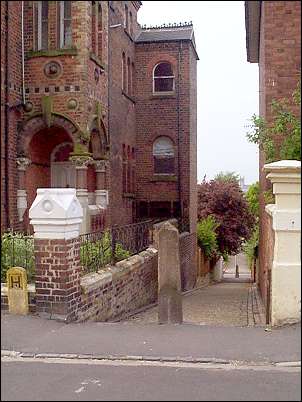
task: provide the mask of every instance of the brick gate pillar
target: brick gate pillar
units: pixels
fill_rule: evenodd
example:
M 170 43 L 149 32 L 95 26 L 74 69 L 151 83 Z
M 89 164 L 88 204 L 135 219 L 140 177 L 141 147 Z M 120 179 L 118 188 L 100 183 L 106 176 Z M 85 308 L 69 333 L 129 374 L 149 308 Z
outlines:
M 34 228 L 34 243 L 36 279 L 36 310 L 39 314 L 51 319 L 58 319 L 68 322 L 75 319 L 80 297 L 80 240 L 79 236 L 83 215 L 83 211 L 74 189 L 66 189 L 51 188 L 37 190 L 37 195 L 29 211 L 30 222 Z
M 275 235 L 273 262 L 271 272 L 271 324 L 274 326 L 297 322 L 301 320 L 301 162 L 293 160 L 283 160 L 264 165 L 264 170 L 269 173 L 266 177 L 273 183 L 273 192 L 275 196 L 275 204 L 270 204 L 266 206 L 266 210 L 272 217 L 272 224 Z

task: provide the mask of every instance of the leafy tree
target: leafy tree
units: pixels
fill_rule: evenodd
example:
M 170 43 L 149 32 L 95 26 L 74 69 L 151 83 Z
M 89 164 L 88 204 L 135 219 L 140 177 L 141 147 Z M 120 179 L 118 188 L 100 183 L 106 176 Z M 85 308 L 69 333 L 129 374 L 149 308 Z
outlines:
M 209 259 L 215 256 L 218 251 L 217 237 L 216 230 L 218 228 L 219 224 L 216 222 L 214 217 L 209 215 L 197 223 L 197 239 L 199 247 L 204 251 L 205 256 Z
M 258 181 L 249 186 L 249 188 L 246 194 L 245 193 L 245 197 L 249 205 L 249 207 L 251 212 L 255 217 L 258 221 L 259 213 L 259 194 L 260 190 L 259 186 L 259 182 Z
M 237 182 L 231 181 L 212 180 L 208 182 L 205 181 L 198 186 L 198 220 L 200 221 L 211 215 L 219 225 L 216 229 L 218 250 L 221 255 L 229 254 L 233 255 L 239 252 L 243 243 L 252 235 L 256 219 L 250 211 L 249 205 Z
M 266 160 L 267 163 L 275 161 L 279 159 L 293 160 L 301 160 L 301 123 L 299 114 L 293 111 L 293 106 L 300 109 L 301 103 L 301 98 L 300 83 L 298 83 L 296 88 L 292 95 L 292 101 L 285 98 L 278 101 L 274 99 L 271 104 L 273 118 L 270 124 L 264 119 L 254 114 L 251 119 L 252 123 L 250 126 L 251 131 L 247 133 L 248 140 L 253 143 L 258 144 L 265 154 Z
M 232 181 L 239 182 L 240 178 L 240 176 L 234 172 L 226 172 L 220 171 L 214 178 L 214 180 L 225 181 Z

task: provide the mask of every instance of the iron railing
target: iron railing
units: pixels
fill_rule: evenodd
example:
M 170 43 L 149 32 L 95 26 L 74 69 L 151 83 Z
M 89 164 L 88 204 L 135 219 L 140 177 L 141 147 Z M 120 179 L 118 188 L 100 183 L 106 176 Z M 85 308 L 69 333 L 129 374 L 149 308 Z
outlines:
M 104 268 L 107 264 L 114 263 L 138 253 L 146 249 L 152 242 L 152 227 L 154 222 L 151 220 L 122 226 L 114 226 L 106 230 L 89 233 L 81 235 L 80 257 L 83 268 L 83 274 L 91 272 L 96 272 L 100 269 Z
M 28 235 L 20 232 L 9 231 L 2 234 L 1 239 L 1 282 L 6 282 L 6 273 L 9 268 L 14 267 L 21 267 L 26 269 L 27 275 L 27 281 L 32 282 L 35 277 L 35 269 L 34 246 L 34 240 L 32 235 Z

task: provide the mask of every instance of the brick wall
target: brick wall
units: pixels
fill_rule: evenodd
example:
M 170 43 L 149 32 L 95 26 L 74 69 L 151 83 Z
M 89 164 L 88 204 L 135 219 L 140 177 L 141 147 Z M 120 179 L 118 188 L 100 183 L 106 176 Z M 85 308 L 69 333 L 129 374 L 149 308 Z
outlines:
M 196 165 L 196 57 L 189 43 L 185 42 L 179 43 L 140 43 L 136 45 L 137 84 L 136 91 L 137 158 L 136 162 L 137 170 L 137 188 L 136 197 L 138 202 L 143 201 L 149 202 L 160 201 L 180 202 L 184 217 L 190 218 L 191 224 L 190 231 L 195 232 L 196 218 L 197 214 L 195 197 L 197 180 Z M 175 152 L 175 174 L 170 177 L 162 177 L 154 174 L 152 146 L 155 139 L 160 136 L 167 136 L 173 141 Z M 172 66 L 175 78 L 175 93 L 170 95 L 154 95 L 152 88 L 152 76 L 154 66 L 161 61 L 168 61 Z
M 197 239 L 195 233 L 189 233 L 184 233 L 180 234 L 179 242 L 180 250 L 180 258 L 181 276 L 182 290 L 190 290 L 194 288 L 196 284 L 197 278 L 197 262 L 196 258 L 197 254 Z
M 9 1 L 3 1 L 1 4 L 1 231 L 8 227 L 19 229 L 19 225 L 16 205 L 17 201 L 16 197 L 18 185 L 18 181 L 16 163 L 17 131 L 18 122 L 21 120 L 22 115 L 20 107 L 16 107 L 22 100 L 22 78 L 21 37 L 21 2 Z M 8 105 L 7 116 L 5 110 Z M 6 53 L 8 50 L 8 60 Z M 9 104 L 5 107 L 6 102 Z M 14 48 L 14 52 L 10 51 Z
M 261 16 L 260 37 L 259 60 L 259 82 L 260 90 L 259 103 L 260 115 L 265 118 L 269 123 L 272 119 L 271 104 L 272 99 L 278 99 L 285 98 L 291 102 L 293 92 L 299 79 L 301 71 L 301 3 L 297 1 L 266 1 L 261 3 Z M 264 273 L 267 265 L 267 260 L 265 251 L 268 246 L 266 242 L 267 222 L 263 192 L 271 188 L 270 182 L 266 179 L 265 174 L 262 170 L 265 160 L 264 154 L 260 149 L 259 157 L 260 205 L 260 234 L 259 247 L 260 285 L 262 297 L 266 298 L 266 278 Z M 300 113 L 294 106 L 293 110 Z
M 101 272 L 87 275 L 81 279 L 81 300 L 77 316 L 78 321 L 92 320 L 101 321 L 109 321 L 115 318 L 121 318 L 128 313 L 132 312 L 139 308 L 154 302 L 157 300 L 157 250 L 149 249 L 118 263 L 114 266 Z
M 272 227 L 272 218 L 265 210 L 264 212 L 262 222 L 260 229 L 260 234 L 262 241 L 262 247 L 259 247 L 259 261 L 262 261 L 259 265 L 258 279 L 259 287 L 262 299 L 265 305 L 267 305 L 267 293 L 270 277 L 270 272 L 272 268 L 274 249 L 275 240 L 275 236 L 274 231 Z

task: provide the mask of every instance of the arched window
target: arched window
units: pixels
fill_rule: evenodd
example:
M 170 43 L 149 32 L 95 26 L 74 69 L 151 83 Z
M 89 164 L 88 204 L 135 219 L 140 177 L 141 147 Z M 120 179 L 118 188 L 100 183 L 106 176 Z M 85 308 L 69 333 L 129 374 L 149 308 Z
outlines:
M 98 56 L 101 60 L 102 59 L 103 41 L 103 28 L 102 17 L 103 19 L 101 3 L 99 1 L 98 8 L 98 21 L 97 25 L 98 43 Z
M 124 51 L 122 54 L 122 89 L 125 93 L 126 92 L 127 86 L 127 79 L 126 62 L 126 57 Z
M 97 34 L 97 28 L 96 30 L 97 22 L 97 6 L 96 1 L 92 1 L 91 4 L 92 9 L 91 20 L 91 34 L 92 52 L 95 54 L 97 54 L 97 46 L 98 48 L 97 39 L 98 39 Z
M 169 137 L 163 136 L 159 137 L 154 141 L 153 146 L 154 171 L 155 174 L 175 174 L 175 156 L 174 145 L 172 141 Z
M 128 87 L 127 89 L 128 95 L 132 95 L 132 88 L 131 65 L 130 59 L 128 56 L 127 63 L 127 75 Z
M 35 41 L 35 50 L 48 50 L 48 1 L 38 1 L 34 3 L 34 19 Z
M 154 93 L 161 92 L 173 92 L 174 90 L 174 76 L 172 67 L 170 63 L 167 62 L 163 62 L 156 65 L 153 72 L 153 91 Z

